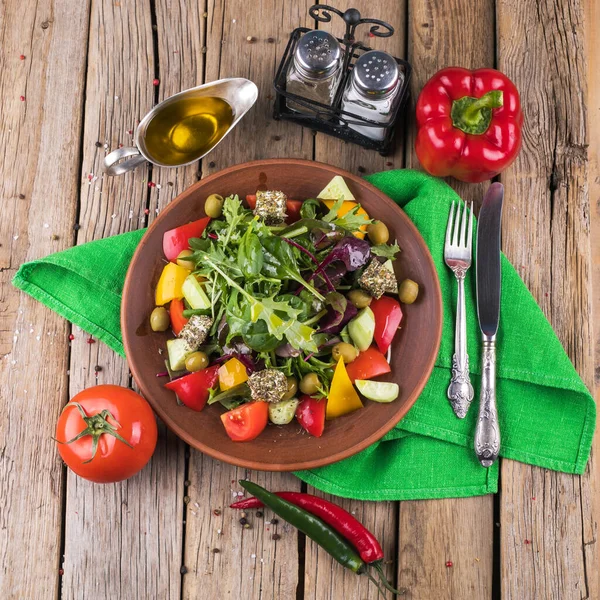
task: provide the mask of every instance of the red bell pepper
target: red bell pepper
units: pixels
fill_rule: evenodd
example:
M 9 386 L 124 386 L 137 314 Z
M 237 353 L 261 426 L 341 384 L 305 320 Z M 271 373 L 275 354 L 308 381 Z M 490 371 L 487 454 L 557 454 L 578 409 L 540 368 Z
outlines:
M 390 372 L 391 368 L 385 357 L 375 346 L 371 346 L 367 350 L 360 352 L 357 358 L 346 366 L 347 373 L 353 383 L 356 380 L 369 379 Z
M 201 411 L 204 407 L 209 397 L 209 390 L 217 384 L 218 378 L 218 372 L 219 364 L 214 366 L 195 372 L 165 384 L 165 387 L 175 392 L 184 405 L 196 411 Z
M 210 221 L 210 217 L 205 217 L 198 220 L 167 231 L 163 234 L 163 251 L 168 261 L 175 262 L 179 254 L 184 250 L 189 249 L 189 239 L 200 237 Z
M 183 300 L 175 298 L 171 302 L 169 307 L 169 311 L 171 326 L 173 333 L 177 336 L 188 321 L 183 315 L 185 307 Z
M 383 296 L 372 301 L 370 307 L 373 312 L 375 319 L 374 339 L 378 347 L 382 354 L 386 353 L 395 335 L 402 320 L 403 315 L 402 310 L 398 301 L 388 296 Z
M 416 153 L 425 170 L 435 176 L 453 176 L 461 181 L 480 182 L 491 179 L 512 163 L 521 148 L 521 130 L 523 119 L 518 91 L 509 78 L 495 69 L 480 69 L 473 71 L 457 67 L 449 67 L 438 72 L 425 84 L 417 101 L 416 114 L 418 132 L 415 144 Z
M 321 437 L 323 433 L 325 424 L 326 406 L 327 403 L 325 398 L 318 399 L 307 395 L 300 396 L 300 401 L 296 410 L 296 417 L 301 426 L 309 433 L 316 437 Z
M 285 222 L 292 223 L 297 221 L 301 218 L 300 211 L 303 201 L 288 199 L 286 203 L 286 211 L 288 216 Z M 246 201 L 250 209 L 254 210 L 256 203 L 256 194 L 250 194 L 246 196 Z

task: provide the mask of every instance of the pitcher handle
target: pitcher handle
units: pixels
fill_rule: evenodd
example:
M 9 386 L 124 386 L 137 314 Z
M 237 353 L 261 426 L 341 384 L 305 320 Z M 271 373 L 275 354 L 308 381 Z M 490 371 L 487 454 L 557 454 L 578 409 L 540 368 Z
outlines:
M 137 148 L 133 147 L 123 147 L 109 153 L 104 159 L 103 164 L 105 173 L 110 176 L 120 175 L 134 169 L 148 160 L 141 154 Z

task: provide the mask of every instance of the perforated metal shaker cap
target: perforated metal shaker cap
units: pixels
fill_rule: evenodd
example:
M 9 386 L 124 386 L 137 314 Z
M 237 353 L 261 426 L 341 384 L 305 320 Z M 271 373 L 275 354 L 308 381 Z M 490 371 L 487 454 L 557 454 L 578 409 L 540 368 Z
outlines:
M 307 77 L 315 79 L 325 78 L 331 75 L 339 68 L 340 64 L 341 48 L 337 40 L 330 34 L 324 31 L 315 30 L 307 33 L 300 38 L 294 57 L 294 61 L 297 68 L 301 73 Z
M 392 93 L 398 84 L 400 76 L 397 61 L 390 55 L 381 51 L 374 50 L 365 53 L 359 57 L 355 64 L 352 77 L 355 84 L 359 91 L 372 97 L 382 97 Z

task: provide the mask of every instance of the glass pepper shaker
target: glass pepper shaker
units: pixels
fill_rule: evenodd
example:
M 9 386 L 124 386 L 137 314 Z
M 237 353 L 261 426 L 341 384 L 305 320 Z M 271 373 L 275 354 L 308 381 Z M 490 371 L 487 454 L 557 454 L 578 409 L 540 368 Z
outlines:
M 315 30 L 306 33 L 300 39 L 286 76 L 286 90 L 298 96 L 327 105 L 331 105 L 342 73 L 341 64 L 342 51 L 339 42 L 330 34 L 324 31 Z M 296 111 L 308 113 L 316 112 L 287 98 L 287 106 Z
M 365 53 L 356 61 L 342 98 L 342 110 L 386 125 L 390 123 L 395 106 L 404 78 L 403 73 L 399 71 L 397 62 L 392 56 L 382 51 L 373 50 Z M 359 125 L 348 123 L 350 128 L 374 140 L 384 140 L 386 128 L 366 125 Z

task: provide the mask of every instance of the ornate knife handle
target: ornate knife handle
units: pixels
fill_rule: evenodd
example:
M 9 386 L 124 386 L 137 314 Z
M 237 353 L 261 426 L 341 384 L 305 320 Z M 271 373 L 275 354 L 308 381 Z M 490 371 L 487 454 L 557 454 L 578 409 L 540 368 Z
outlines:
M 466 306 L 465 301 L 464 281 L 466 269 L 457 267 L 453 269 L 458 283 L 458 292 L 456 314 L 455 339 L 455 350 L 452 361 L 452 375 L 450 384 L 447 391 L 447 396 L 457 417 L 461 419 L 465 417 L 474 396 L 474 391 L 470 381 L 469 370 L 469 360 L 467 348 Z
M 474 446 L 476 454 L 482 466 L 489 467 L 497 460 L 500 448 L 500 433 L 496 401 L 496 357 L 495 338 L 484 338 L 482 356 L 482 372 L 479 413 L 475 434 Z

